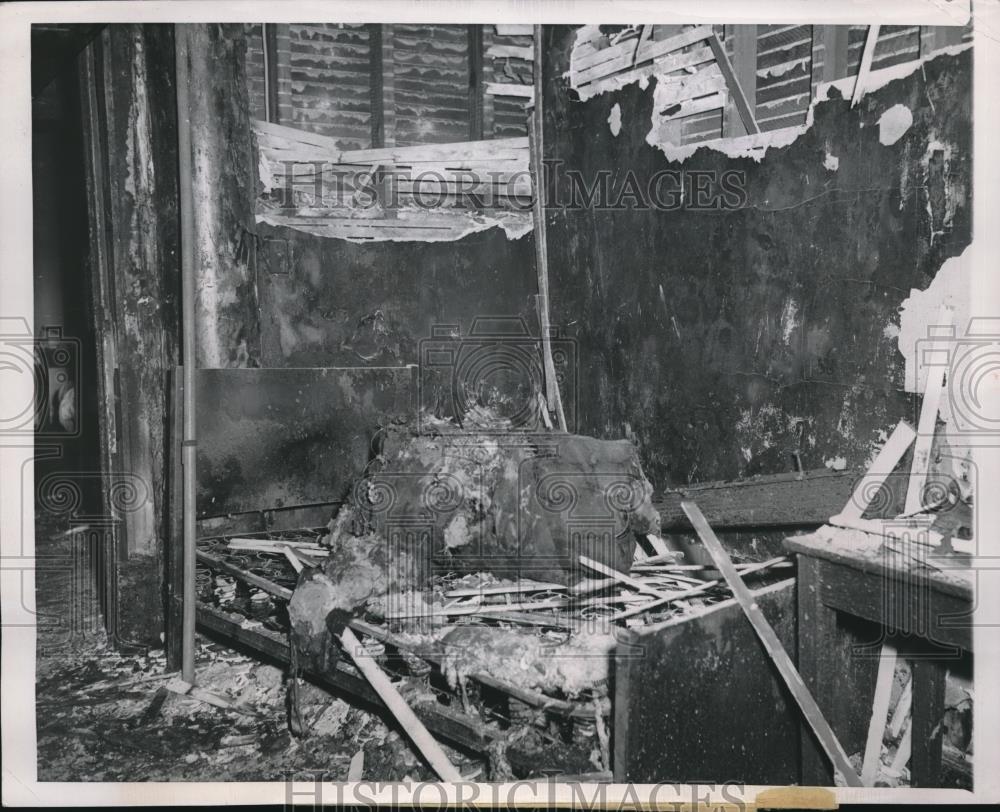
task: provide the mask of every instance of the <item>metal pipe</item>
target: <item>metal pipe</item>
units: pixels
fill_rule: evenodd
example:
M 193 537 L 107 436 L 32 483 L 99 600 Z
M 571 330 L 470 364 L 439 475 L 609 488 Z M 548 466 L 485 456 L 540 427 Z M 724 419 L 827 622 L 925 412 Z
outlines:
M 188 55 L 187 26 L 178 24 L 174 28 L 175 44 L 178 141 L 182 311 L 183 411 L 182 476 L 183 480 L 183 602 L 182 627 L 182 679 L 192 685 L 195 681 L 196 565 L 196 488 L 195 467 L 196 453 L 195 386 L 195 245 L 192 182 L 192 156 L 189 90 L 190 84 Z

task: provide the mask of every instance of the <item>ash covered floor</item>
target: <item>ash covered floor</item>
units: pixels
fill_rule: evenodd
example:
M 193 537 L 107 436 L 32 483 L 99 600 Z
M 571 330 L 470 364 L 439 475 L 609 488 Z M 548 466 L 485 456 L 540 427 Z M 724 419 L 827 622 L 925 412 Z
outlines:
M 127 654 L 113 650 L 101 625 L 93 578 L 85 557 L 74 555 L 74 539 L 62 535 L 65 528 L 41 521 L 36 535 L 39 554 L 77 562 L 77 567 L 41 569 L 37 576 L 38 615 L 51 621 L 39 623 L 36 668 L 36 701 L 39 781 L 281 781 L 291 776 L 306 781 L 310 775 L 332 781 L 346 781 L 351 760 L 360 751 L 364 751 L 365 777 L 376 775 L 383 780 L 424 780 L 434 778 L 406 741 L 375 714 L 350 704 L 309 683 L 301 682 L 299 708 L 309 734 L 293 738 L 288 729 L 284 670 L 236 652 L 199 635 L 196 670 L 199 688 L 232 699 L 242 710 L 225 709 L 165 689 L 178 674 L 166 674 L 163 650 Z M 472 778 L 482 765 L 449 748 L 448 753 L 463 774 Z

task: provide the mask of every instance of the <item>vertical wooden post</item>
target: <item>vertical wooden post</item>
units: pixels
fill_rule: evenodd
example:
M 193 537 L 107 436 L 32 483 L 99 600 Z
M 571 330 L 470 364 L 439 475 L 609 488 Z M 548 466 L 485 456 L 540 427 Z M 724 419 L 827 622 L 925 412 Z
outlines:
M 964 28 L 960 26 L 922 26 L 920 30 L 920 56 L 922 57 L 938 49 L 955 45 L 961 44 Z
M 393 37 L 393 26 L 385 24 L 369 24 L 370 70 L 371 148 L 395 147 L 395 119 Z
M 727 27 L 727 33 L 731 34 L 733 45 L 732 67 L 737 81 L 751 110 L 755 117 L 756 96 L 757 25 L 733 25 Z M 749 132 L 744 124 L 735 98 L 731 93 L 724 112 L 723 137 L 739 136 Z
M 847 76 L 848 44 L 848 36 L 849 26 L 843 25 L 826 25 L 821 27 L 824 52 L 823 62 L 822 81 L 829 82 Z
M 280 124 L 279 95 L 278 62 L 277 27 L 273 24 L 262 23 L 262 48 L 264 63 L 265 101 L 265 114 L 267 121 Z
M 942 740 L 941 723 L 945 708 L 945 667 L 941 660 L 931 659 L 923 652 L 919 652 L 911 661 L 912 678 L 913 682 L 911 712 L 912 747 L 910 768 L 913 787 L 940 787 Z
M 482 78 L 483 86 L 495 80 L 494 58 L 488 56 L 488 51 L 494 42 L 494 26 L 482 26 L 484 60 L 483 65 Z M 483 139 L 490 139 L 494 137 L 495 116 L 494 109 L 494 97 L 490 94 L 482 92 L 480 97 L 482 101 L 483 121 Z
M 753 134 L 761 132 L 756 122 L 755 112 L 756 74 L 754 69 L 753 75 L 754 89 L 749 98 L 742 88 L 741 83 L 721 41 L 717 34 L 713 33 L 708 40 L 710 46 L 717 63 L 726 81 L 731 100 L 734 104 L 747 134 Z
M 468 88 L 469 116 L 469 140 L 474 141 L 482 140 L 484 136 L 484 129 L 483 100 L 484 96 L 483 75 L 484 63 L 483 42 L 483 27 L 479 25 L 467 25 Z

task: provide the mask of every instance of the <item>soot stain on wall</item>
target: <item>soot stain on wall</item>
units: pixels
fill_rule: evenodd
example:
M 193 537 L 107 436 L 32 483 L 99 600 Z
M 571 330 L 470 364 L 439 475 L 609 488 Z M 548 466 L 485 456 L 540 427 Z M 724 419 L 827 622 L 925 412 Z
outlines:
M 941 56 L 863 98 L 855 109 L 835 91 L 814 109 L 814 124 L 787 147 L 770 149 L 760 163 L 703 148 L 679 164 L 645 142 L 646 128 L 626 127 L 615 137 L 607 126 L 609 106 L 619 104 L 623 121 L 650 121 L 653 89 L 634 85 L 581 103 L 564 77 L 576 31 L 563 27 L 548 30 L 545 159 L 563 163 L 549 178 L 548 236 L 553 324 L 562 324 L 577 343 L 579 362 L 579 431 L 602 437 L 619 437 L 628 422 L 640 443 L 645 470 L 657 487 L 791 470 L 794 452 L 808 470 L 839 456 L 860 468 L 899 418 L 915 419 L 917 401 L 903 391 L 903 360 L 896 347 L 899 306 L 913 288 L 926 288 L 945 259 L 960 254 L 971 238 L 971 52 Z M 745 179 L 746 198 L 736 210 L 640 210 L 627 202 L 621 211 L 551 204 L 570 199 L 570 169 L 589 183 L 607 170 L 613 202 L 632 172 L 642 187 L 659 170 L 740 171 Z M 878 120 L 897 103 L 911 110 L 914 122 L 894 144 L 880 144 Z
M 456 325 L 466 333 L 475 318 L 484 317 L 524 318 L 531 325 L 535 324 L 533 243 L 530 235 L 513 241 L 497 228 L 467 236 L 455 242 L 385 242 L 361 244 L 311 235 L 285 228 L 261 224 L 257 227 L 262 240 L 260 271 L 262 366 L 385 366 L 419 363 L 421 341 L 432 338 L 435 326 Z

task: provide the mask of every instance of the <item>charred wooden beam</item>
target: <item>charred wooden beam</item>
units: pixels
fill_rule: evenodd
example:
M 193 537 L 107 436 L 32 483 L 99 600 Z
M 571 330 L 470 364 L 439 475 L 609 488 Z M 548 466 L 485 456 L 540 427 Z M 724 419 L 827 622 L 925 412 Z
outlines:
M 284 665 L 290 663 L 290 651 L 288 643 L 282 634 L 261 627 L 242 628 L 243 616 L 228 613 L 201 603 L 198 607 L 198 624 L 202 630 L 227 643 L 247 648 L 268 659 Z M 424 725 L 435 735 L 475 752 L 484 753 L 505 735 L 502 731 L 488 726 L 462 713 L 435 702 L 414 703 L 412 709 Z M 321 673 L 307 672 L 306 676 L 315 683 L 357 701 L 376 706 L 383 705 L 377 694 L 364 678 L 345 662 L 340 662 L 333 672 Z M 507 749 L 506 755 L 512 766 L 526 774 L 530 773 L 534 759 L 514 746 Z
M 654 505 L 660 513 L 663 531 L 690 531 L 690 524 L 681 508 L 681 502 L 686 499 L 696 500 L 711 524 L 718 529 L 785 527 L 812 527 L 824 524 L 830 516 L 839 513 L 850 500 L 853 486 L 859 475 L 857 471 L 832 471 L 824 469 L 800 474 L 784 474 L 756 477 L 745 481 L 701 483 L 666 492 Z
M 483 25 L 469 25 L 467 29 L 468 77 L 469 124 L 469 140 L 482 140 L 484 136 L 484 94 L 482 88 L 484 69 Z
M 713 33 L 708 39 L 709 45 L 719 67 L 726 79 L 730 94 L 746 130 L 747 134 L 759 133 L 760 129 L 756 121 L 755 113 L 736 72 L 717 34 Z
M 393 28 L 392 24 L 368 24 L 369 40 L 370 77 L 371 148 L 391 147 L 395 145 L 395 117 Z

